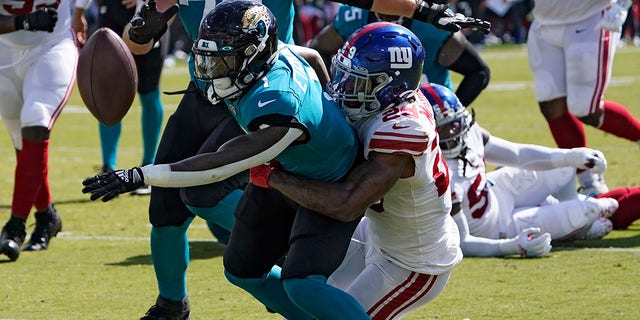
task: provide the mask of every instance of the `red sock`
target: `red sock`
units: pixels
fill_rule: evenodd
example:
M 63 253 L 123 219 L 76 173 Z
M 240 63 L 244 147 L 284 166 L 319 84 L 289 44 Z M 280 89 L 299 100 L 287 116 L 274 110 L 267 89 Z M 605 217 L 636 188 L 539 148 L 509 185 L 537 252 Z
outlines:
M 635 187 L 633 188 L 618 188 L 597 196 L 597 198 L 608 197 L 616 199 L 619 203 L 619 207 L 612 217 L 613 228 L 617 230 L 625 229 L 634 222 L 640 218 L 640 187 Z
M 41 212 L 46 210 L 52 202 L 51 197 L 48 178 L 48 166 L 45 166 L 44 180 L 36 196 L 35 200 L 34 205 L 37 211 Z
M 558 147 L 565 148 L 586 147 L 586 136 L 582 122 L 573 115 L 569 113 L 567 113 L 560 117 L 553 119 L 547 119 L 548 124 L 553 137 Z
M 20 217 L 27 218 L 38 194 L 46 179 L 47 169 L 48 147 L 49 140 L 41 141 L 33 141 L 22 139 L 23 147 L 17 157 L 17 161 L 14 178 L 14 188 L 12 206 L 12 214 Z
M 602 123 L 599 128 L 604 131 L 625 139 L 635 142 L 640 140 L 640 122 L 622 105 L 612 101 L 604 101 L 604 115 Z

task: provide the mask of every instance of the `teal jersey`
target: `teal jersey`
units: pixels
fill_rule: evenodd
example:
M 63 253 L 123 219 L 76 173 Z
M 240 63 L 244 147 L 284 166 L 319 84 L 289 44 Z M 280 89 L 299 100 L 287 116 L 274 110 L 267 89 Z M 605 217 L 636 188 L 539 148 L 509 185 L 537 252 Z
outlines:
M 256 131 L 263 125 L 295 127 L 304 130 L 307 140 L 299 142 L 295 142 L 276 157 L 286 171 L 303 178 L 326 181 L 335 181 L 343 177 L 354 163 L 357 152 L 357 141 L 353 130 L 337 104 L 323 93 L 320 82 L 310 65 L 287 47 L 280 51 L 279 57 L 270 71 L 261 78 L 238 99 L 225 100 L 230 111 L 242 128 L 247 132 Z M 295 118 L 298 124 L 281 120 Z
M 200 23 L 206 14 L 214 8 L 217 3 L 221 2 L 221 0 L 177 0 L 180 7 L 179 16 L 187 33 L 192 40 L 196 40 L 198 35 Z M 282 41 L 289 44 L 293 44 L 293 23 L 295 12 L 293 4 L 293 0 L 265 0 L 261 2 L 270 9 L 276 18 L 279 38 Z M 189 70 L 192 80 L 194 80 L 194 69 L 193 60 L 190 56 L 189 63 Z
M 423 68 L 423 74 L 427 76 L 428 81 L 443 85 L 453 90 L 449 69 L 442 66 L 437 61 L 439 52 L 444 43 L 451 37 L 452 33 L 447 31 L 440 30 L 429 24 L 414 20 L 409 20 L 409 25 L 404 25 L 417 35 L 424 47 L 425 57 Z M 366 10 L 346 5 L 341 5 L 333 21 L 333 26 L 342 37 L 346 39 L 358 29 L 365 25 L 375 21 L 370 19 L 370 12 Z

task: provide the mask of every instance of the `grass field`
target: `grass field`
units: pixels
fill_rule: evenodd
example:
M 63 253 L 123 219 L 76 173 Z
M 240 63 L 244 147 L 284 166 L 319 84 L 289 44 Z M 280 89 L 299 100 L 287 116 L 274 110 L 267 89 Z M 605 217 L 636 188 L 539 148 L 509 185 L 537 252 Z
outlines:
M 157 295 L 148 239 L 150 228 L 147 219 L 148 198 L 123 195 L 108 203 L 92 203 L 80 192 L 82 179 L 95 173 L 101 162 L 97 123 L 84 108 L 76 91 L 53 131 L 50 154 L 50 177 L 53 196 L 64 223 L 63 230 L 46 252 L 24 252 L 18 261 L 12 262 L 0 255 L 0 319 L 137 319 L 152 305 Z M 640 312 L 640 223 L 636 223 L 627 230 L 613 232 L 602 240 L 555 244 L 550 256 L 541 259 L 499 258 L 467 258 L 456 268 L 446 289 L 435 301 L 410 315 L 405 319 L 639 319 Z M 525 47 L 489 47 L 481 53 L 492 69 L 491 84 L 473 104 L 479 123 L 496 135 L 513 141 L 554 146 L 554 142 L 535 102 L 530 72 L 527 65 Z M 247 294 L 228 283 L 222 274 L 222 246 L 213 239 L 202 220 L 196 220 L 189 231 L 192 261 L 187 274 L 193 319 L 278 319 Z M 640 184 L 640 152 L 635 144 L 587 127 L 589 145 L 604 152 L 610 165 L 605 177 L 610 188 Z M 624 104 L 640 119 L 640 48 L 623 48 L 618 51 L 614 68 L 614 77 L 605 97 Z M 117 166 L 128 167 L 138 165 L 141 158 L 140 107 L 137 100 L 124 121 Z M 0 139 L 0 224 L 9 218 L 15 158 L 6 129 L 1 132 Z M 165 69 L 161 86 L 166 91 L 183 89 L 187 76 L 183 65 Z M 164 96 L 166 120 L 175 108 L 180 96 Z M 32 231 L 34 219 L 29 217 L 28 232 Z

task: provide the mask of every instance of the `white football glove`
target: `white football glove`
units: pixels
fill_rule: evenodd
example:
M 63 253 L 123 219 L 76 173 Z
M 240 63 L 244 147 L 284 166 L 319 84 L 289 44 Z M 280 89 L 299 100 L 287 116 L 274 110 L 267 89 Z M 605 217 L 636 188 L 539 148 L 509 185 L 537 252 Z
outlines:
M 607 162 L 605 157 L 603 153 L 597 150 L 588 148 L 580 147 L 582 148 L 574 148 L 569 150 L 565 155 L 565 160 L 568 166 L 572 166 L 578 169 L 588 170 L 591 169 L 595 173 L 599 174 L 604 172 L 607 167 Z
M 621 32 L 623 25 L 627 17 L 628 9 L 631 4 L 631 0 L 619 0 L 606 9 L 605 13 L 596 27 L 596 30 L 608 30 L 614 32 Z
M 551 244 L 551 238 L 550 234 L 546 232 L 542 233 L 540 228 L 535 227 L 531 227 L 523 230 L 518 234 L 517 239 L 517 243 L 522 257 L 541 257 L 547 255 L 550 251 L 552 247 Z

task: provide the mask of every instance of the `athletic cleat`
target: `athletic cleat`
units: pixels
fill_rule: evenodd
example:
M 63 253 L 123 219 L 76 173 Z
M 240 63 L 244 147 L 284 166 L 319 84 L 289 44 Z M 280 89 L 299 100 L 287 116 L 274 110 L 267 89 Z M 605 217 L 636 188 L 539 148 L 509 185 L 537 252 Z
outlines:
M 591 226 L 588 232 L 585 236 L 585 239 L 588 240 L 601 239 L 612 231 L 613 227 L 612 222 L 610 219 L 603 217 L 598 217 Z
M 612 198 L 598 198 L 593 200 L 596 200 L 590 202 L 596 202 L 598 205 L 598 217 L 610 218 L 616 211 L 618 209 L 619 205 L 618 201 L 616 199 Z
M 151 193 L 151 186 L 147 185 L 145 185 L 143 186 L 130 192 L 130 195 L 134 196 L 137 195 L 143 196 L 146 195 L 150 195 Z
M 159 295 L 157 299 L 156 304 L 151 307 L 147 312 L 140 320 L 190 320 L 190 306 L 188 296 L 187 296 L 181 301 L 173 301 L 166 299 Z
M 4 226 L 0 235 L 0 243 L 1 241 L 0 253 L 7 255 L 11 261 L 17 260 L 20 254 L 20 249 L 24 241 L 26 236 L 25 227 L 25 221 L 22 219 L 14 217 L 11 217 L 8 222 Z
M 58 213 L 53 204 L 52 204 L 44 211 L 35 213 L 36 225 L 33 232 L 30 237 L 29 241 L 23 248 L 24 251 L 32 251 L 47 250 L 49 242 L 51 238 L 56 236 L 62 229 L 62 222 Z

